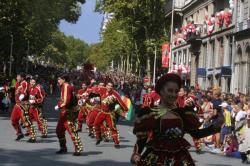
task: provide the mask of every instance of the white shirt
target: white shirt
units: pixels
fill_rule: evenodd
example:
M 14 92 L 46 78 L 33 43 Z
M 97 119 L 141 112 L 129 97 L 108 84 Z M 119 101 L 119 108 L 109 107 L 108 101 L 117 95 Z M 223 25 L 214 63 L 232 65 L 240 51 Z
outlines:
M 247 114 L 245 111 L 240 110 L 236 115 L 235 120 L 237 122 L 245 118 Z

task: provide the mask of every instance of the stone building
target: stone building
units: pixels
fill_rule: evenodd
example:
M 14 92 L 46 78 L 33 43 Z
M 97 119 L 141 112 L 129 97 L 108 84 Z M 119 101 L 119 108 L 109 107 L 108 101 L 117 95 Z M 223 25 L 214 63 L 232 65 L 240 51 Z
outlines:
M 233 0 L 168 0 L 166 7 L 166 15 L 167 19 L 171 19 L 172 12 L 174 11 L 172 42 L 172 51 L 170 59 L 170 71 L 177 71 L 177 73 L 181 73 L 183 66 L 189 69 L 187 74 L 183 77 L 188 85 L 194 86 L 197 81 L 199 83 L 201 88 L 204 89 L 217 85 L 222 87 L 222 91 L 226 92 L 230 92 L 231 90 L 233 56 L 234 48 L 235 48 L 234 43 L 234 8 L 235 5 Z M 172 6 L 174 1 L 174 8 Z
M 233 92 L 237 92 L 238 91 L 246 94 L 250 94 L 250 0 L 237 0 L 236 3 L 236 7 L 235 34 L 236 47 L 234 57 L 233 69 L 232 80 L 232 87 Z

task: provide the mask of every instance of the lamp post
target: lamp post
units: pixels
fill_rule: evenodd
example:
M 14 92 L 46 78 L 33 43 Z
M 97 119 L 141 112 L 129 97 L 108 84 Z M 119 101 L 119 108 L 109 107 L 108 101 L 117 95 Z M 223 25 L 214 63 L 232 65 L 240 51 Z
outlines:
M 11 35 L 11 47 L 10 51 L 9 64 L 10 62 L 9 67 L 9 76 L 11 76 L 12 67 L 13 55 L 12 57 L 13 47 L 13 36 L 11 33 L 10 37 Z
M 153 79 L 153 86 L 155 86 L 156 72 L 156 53 L 157 55 L 156 49 L 156 45 L 153 47 L 155 47 L 154 54 L 154 66 Z
M 171 23 L 171 32 L 170 36 L 171 34 L 170 39 L 170 61 L 172 59 L 172 55 L 173 41 L 173 36 L 174 22 L 174 16 L 175 4 L 175 0 L 173 0 L 172 8 Z M 171 70 L 171 69 L 174 67 L 170 66 L 170 72 Z

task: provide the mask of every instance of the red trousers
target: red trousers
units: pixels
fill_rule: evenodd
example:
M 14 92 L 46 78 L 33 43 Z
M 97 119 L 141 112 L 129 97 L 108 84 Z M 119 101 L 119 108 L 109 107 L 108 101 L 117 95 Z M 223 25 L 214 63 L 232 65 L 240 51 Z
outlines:
M 21 120 L 23 124 L 24 124 L 28 131 L 30 136 L 32 139 L 36 139 L 36 136 L 34 127 L 30 119 L 29 114 L 29 109 L 27 105 L 22 106 L 21 104 L 15 104 L 15 106 L 13 108 L 11 115 L 11 119 L 12 125 L 16 131 L 16 135 L 21 135 L 22 133 L 22 131 L 19 122 Z
M 62 112 L 60 112 L 60 114 L 57 125 L 56 130 L 57 136 L 59 140 L 61 150 L 62 149 L 67 149 L 66 144 L 66 142 L 65 133 L 67 129 L 67 131 L 69 134 L 72 140 L 75 147 L 75 152 L 82 152 L 83 150 L 83 146 L 76 130 L 76 128 L 74 122 L 73 113 L 68 111 L 66 113 L 66 110 L 62 110 Z
M 99 110 L 94 108 L 90 110 L 87 117 L 86 122 L 89 129 L 89 133 L 93 135 L 94 135 L 94 131 L 93 126 L 94 128 L 94 122 L 96 118 L 99 111 Z
M 80 107 L 80 112 L 79 110 L 77 121 L 78 125 L 77 129 L 80 130 L 82 129 L 82 124 L 84 120 L 86 120 L 88 113 L 88 109 L 85 107 Z
M 106 125 L 110 128 L 112 135 L 113 141 L 114 139 L 115 144 L 119 144 L 120 143 L 118 133 L 116 126 L 116 125 L 113 120 L 114 119 L 112 114 L 113 113 L 109 112 L 100 111 L 97 116 L 94 122 L 94 126 L 96 134 L 96 139 L 99 140 L 101 139 L 101 128 L 104 122 L 106 122 Z
M 39 130 L 42 132 L 42 135 L 47 135 L 47 133 L 45 125 L 41 116 L 41 113 L 39 109 L 32 106 L 31 106 L 29 110 L 29 114 L 30 118 L 32 121 L 36 121 L 38 125 Z
M 20 106 L 16 104 L 17 105 L 14 105 L 11 115 L 11 119 L 12 125 L 16 131 L 16 135 L 18 135 L 22 134 L 22 131 L 19 123 L 20 119 L 25 126 L 26 121 Z

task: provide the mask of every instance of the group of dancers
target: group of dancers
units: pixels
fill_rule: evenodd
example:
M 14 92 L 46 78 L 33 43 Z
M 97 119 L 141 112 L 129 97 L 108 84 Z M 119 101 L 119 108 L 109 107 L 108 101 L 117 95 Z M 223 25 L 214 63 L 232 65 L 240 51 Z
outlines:
M 15 87 L 15 104 L 12 111 L 11 116 L 11 121 L 12 125 L 16 131 L 16 135 L 17 135 L 16 141 L 18 141 L 23 138 L 24 138 L 25 135 L 30 137 L 31 138 L 27 141 L 32 143 L 36 142 L 36 132 L 35 127 L 33 124 L 34 121 L 36 121 L 38 125 L 38 129 L 39 129 L 42 135 L 42 138 L 47 138 L 47 133 L 48 128 L 47 121 L 44 117 L 42 113 L 42 106 L 44 102 L 45 95 L 45 91 L 43 90 L 42 86 L 38 84 L 36 78 L 30 78 L 30 82 L 29 83 L 24 79 L 26 78 L 25 74 L 22 74 L 22 73 L 17 75 L 16 80 L 17 81 Z M 27 131 L 24 135 L 20 126 L 24 126 L 27 130 Z
M 114 90 L 112 82 L 107 82 L 105 87 L 103 82 L 101 82 L 97 85 L 95 80 L 92 79 L 91 82 L 83 82 L 80 89 L 77 92 L 70 83 L 70 77 L 66 74 L 58 77 L 58 83 L 60 87 L 60 99 L 54 109 L 59 112 L 59 116 L 56 128 L 56 133 L 59 141 L 60 149 L 55 153 L 59 154 L 63 154 L 67 153 L 67 150 L 65 132 L 67 131 L 70 136 L 75 148 L 74 156 L 80 156 L 83 151 L 83 145 L 78 133 L 82 131 L 82 124 L 85 120 L 89 134 L 89 136 L 96 139 L 96 145 L 100 144 L 103 141 L 107 141 L 111 138 L 113 139 L 115 148 L 120 148 L 119 133 L 116 126 L 119 116 L 125 117 L 125 115 L 128 109 L 118 92 Z M 30 137 L 29 142 L 33 143 L 37 142 L 35 126 L 33 122 L 36 121 L 38 125 L 38 128 L 41 132 L 43 138 L 47 138 L 47 129 L 48 127 L 47 122 L 42 113 L 42 107 L 45 97 L 45 93 L 41 85 L 38 84 L 36 78 L 31 77 L 29 82 L 25 81 L 25 74 L 18 74 L 16 78 L 15 95 L 15 101 L 16 101 L 11 114 L 11 121 L 17 135 L 16 142 L 25 137 L 25 135 Z M 28 133 L 23 134 L 21 127 L 21 123 L 26 129 Z
M 182 80 L 177 74 L 164 74 L 157 82 L 154 90 L 150 90 L 147 94 L 143 96 L 143 103 L 140 108 L 136 113 L 135 122 L 133 131 L 137 138 L 131 160 L 134 165 L 141 166 L 149 166 L 154 165 L 159 166 L 166 165 L 171 163 L 175 166 L 186 165 L 195 165 L 188 151 L 190 145 L 184 138 L 184 133 L 189 133 L 193 138 L 197 139 L 220 132 L 221 125 L 225 122 L 219 120 L 210 126 L 205 128 L 201 128 L 201 123 L 199 120 L 197 112 L 195 113 L 196 105 L 193 99 L 189 98 L 184 101 L 182 106 L 178 105 L 177 98 L 182 86 Z M 115 148 L 119 148 L 120 144 L 118 131 L 116 125 L 119 116 L 125 117 L 128 110 L 120 95 L 114 89 L 112 82 L 106 82 L 106 86 L 101 82 L 97 85 L 93 79 L 90 83 L 83 82 L 81 88 L 76 92 L 70 82 L 68 75 L 63 75 L 58 77 L 58 83 L 61 89 L 60 99 L 54 109 L 60 112 L 56 129 L 56 133 L 59 141 L 60 148 L 57 154 L 66 154 L 67 150 L 65 132 L 68 131 L 75 148 L 73 155 L 80 156 L 83 151 L 83 145 L 77 132 L 82 132 L 82 124 L 85 120 L 89 132 L 89 136 L 96 140 L 96 146 L 103 141 L 108 141 L 111 136 L 113 140 Z M 25 79 L 24 74 L 18 74 L 15 89 L 15 98 L 16 102 L 11 115 L 11 121 L 17 135 L 17 141 L 25 137 L 21 129 L 20 121 L 26 127 L 27 131 L 26 135 L 30 137 L 29 142 L 36 142 L 36 132 L 33 122 L 36 121 L 43 138 L 47 138 L 47 122 L 42 113 L 42 105 L 44 101 L 45 95 L 44 91 L 35 78 L 31 78 L 29 84 Z

